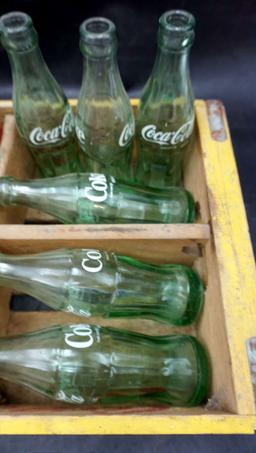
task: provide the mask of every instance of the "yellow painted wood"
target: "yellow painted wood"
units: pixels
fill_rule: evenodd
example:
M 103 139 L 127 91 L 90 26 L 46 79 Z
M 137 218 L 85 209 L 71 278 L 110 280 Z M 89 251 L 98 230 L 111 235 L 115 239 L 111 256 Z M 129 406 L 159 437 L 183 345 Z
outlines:
M 67 435 L 78 435 L 131 434 L 136 435 L 149 434 L 153 435 L 168 434 L 253 434 L 255 427 L 255 418 L 251 416 L 240 416 L 223 414 L 211 415 L 205 414 L 201 415 L 183 416 L 149 415 L 124 415 L 120 416 L 116 415 L 77 415 L 73 416 L 41 415 L 0 416 L 0 435 L 6 435 L 10 434 L 23 435 Z
M 211 221 L 218 265 L 225 316 L 225 320 L 233 373 L 237 407 L 238 414 L 255 414 L 255 406 L 245 342 L 251 336 L 256 335 L 256 281 L 255 264 L 242 195 L 227 122 L 225 114 L 223 118 L 227 136 L 226 141 L 217 141 L 212 138 L 209 126 L 207 109 L 205 101 L 197 100 L 196 105 L 196 110 L 208 191 L 211 216 Z M 223 372 L 225 372 L 225 364 L 223 364 Z

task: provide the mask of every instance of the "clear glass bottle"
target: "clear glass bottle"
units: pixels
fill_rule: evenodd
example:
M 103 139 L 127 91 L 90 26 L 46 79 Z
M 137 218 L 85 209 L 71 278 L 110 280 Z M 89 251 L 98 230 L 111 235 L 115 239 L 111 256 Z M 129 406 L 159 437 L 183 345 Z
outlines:
M 170 264 L 155 265 L 142 262 L 132 258 L 100 250 L 84 249 L 64 249 L 38 254 L 17 256 L 0 254 L 0 285 L 27 293 L 44 302 L 56 310 L 61 310 L 88 317 L 92 316 L 115 317 L 143 317 L 177 325 L 184 325 L 189 324 L 195 320 L 199 313 L 203 304 L 204 292 L 202 283 L 197 273 L 192 269 L 184 265 Z
M 191 148 L 194 126 L 194 101 L 189 72 L 189 52 L 193 42 L 195 21 L 193 16 L 186 11 L 172 10 L 163 14 L 159 19 L 158 42 L 158 51 L 152 73 L 144 89 L 140 101 L 136 121 L 137 163 L 135 178 L 138 183 L 147 186 L 159 188 L 164 188 L 181 184 L 182 170 L 184 158 Z
M 207 356 L 202 346 L 194 337 L 183 335 L 152 336 L 111 328 L 79 324 L 81 325 L 58 326 L 14 337 L 0 338 L 0 378 L 23 385 L 54 400 L 77 404 L 92 404 L 107 405 L 111 404 L 142 405 L 162 404 L 180 406 L 197 406 L 206 398 L 210 373 Z
M 27 145 L 42 175 L 48 177 L 79 171 L 82 169 L 79 156 L 79 147 L 76 139 L 74 119 L 71 108 L 62 90 L 50 72 L 43 58 L 38 45 L 37 33 L 29 16 L 21 12 L 11 12 L 0 17 L 0 37 L 1 43 L 7 52 L 11 66 L 13 82 L 13 104 L 16 120 L 17 128 L 23 140 Z
M 76 128 L 77 136 L 84 154 L 88 171 L 101 172 L 105 174 L 115 176 L 123 180 L 130 180 L 129 164 L 132 151 L 132 145 L 134 133 L 134 120 L 131 105 L 121 79 L 116 58 L 117 42 L 115 25 L 108 19 L 101 17 L 94 17 L 83 22 L 80 28 L 80 46 L 84 59 L 84 69 L 82 85 L 77 107 Z
M 22 205 L 38 209 L 53 216 L 64 223 L 94 224 L 99 223 L 192 223 L 195 218 L 195 203 L 191 194 L 182 188 L 176 187 L 164 190 L 142 188 L 132 185 L 121 183 L 112 177 L 108 177 L 102 174 L 87 173 L 83 174 L 70 174 L 54 178 L 19 181 L 12 178 L 4 177 L 0 178 L 0 206 L 15 205 Z

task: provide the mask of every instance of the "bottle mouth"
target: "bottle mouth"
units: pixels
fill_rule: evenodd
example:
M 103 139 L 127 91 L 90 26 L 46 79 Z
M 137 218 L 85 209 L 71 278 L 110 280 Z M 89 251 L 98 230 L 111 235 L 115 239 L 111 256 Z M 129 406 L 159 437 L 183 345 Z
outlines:
M 7 50 L 20 52 L 24 52 L 28 51 L 33 48 L 37 40 L 37 34 L 33 26 L 33 23 L 31 17 L 25 13 L 21 12 L 10 12 L 0 17 L 0 39 L 3 46 Z
M 159 22 L 159 42 L 160 46 L 164 47 L 170 50 L 180 50 L 192 45 L 194 38 L 194 34 L 195 20 L 194 16 L 190 13 L 186 11 L 182 10 L 171 10 L 166 12 L 160 17 Z
M 30 27 L 32 26 L 32 21 L 30 17 L 26 14 L 22 12 L 12 12 L 4 15 L 0 18 L 0 32 L 6 34 L 4 35 L 9 36 L 11 37 L 18 34 L 23 33 Z
M 164 27 L 167 30 L 174 31 L 187 32 L 194 29 L 195 25 L 195 20 L 194 16 L 190 13 L 186 11 L 182 10 L 170 10 L 165 13 L 161 16 L 159 20 L 160 26 Z
M 116 28 L 113 22 L 106 18 L 102 17 L 93 17 L 86 20 L 81 24 L 80 29 L 80 41 L 81 49 L 95 57 L 103 56 L 112 52 L 116 47 Z
M 115 32 L 115 26 L 113 22 L 106 18 L 100 17 L 94 17 L 84 21 L 81 26 L 81 32 L 89 33 L 97 36 L 97 37 L 101 37 L 107 34 Z

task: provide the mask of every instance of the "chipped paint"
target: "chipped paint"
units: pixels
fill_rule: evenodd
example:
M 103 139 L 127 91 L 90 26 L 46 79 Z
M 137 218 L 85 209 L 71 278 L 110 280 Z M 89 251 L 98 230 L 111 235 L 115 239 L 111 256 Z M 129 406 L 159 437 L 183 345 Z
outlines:
M 224 111 L 223 106 L 221 102 L 217 100 L 207 100 L 206 102 L 209 124 L 212 138 L 217 141 L 221 141 L 222 142 L 226 140 L 227 140 L 227 135 L 224 122 Z
M 246 342 L 247 354 L 250 367 L 251 379 L 253 387 L 255 403 L 256 401 L 256 337 L 250 337 Z

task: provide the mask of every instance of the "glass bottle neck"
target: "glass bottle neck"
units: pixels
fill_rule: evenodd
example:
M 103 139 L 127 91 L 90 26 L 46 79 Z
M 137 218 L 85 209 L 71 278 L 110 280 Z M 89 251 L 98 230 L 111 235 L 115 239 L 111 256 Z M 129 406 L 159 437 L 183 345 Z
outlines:
M 111 96 L 115 97 L 117 93 L 117 88 L 123 85 L 122 84 L 119 71 L 117 61 L 116 54 L 115 52 L 110 55 L 102 57 L 95 58 L 85 55 L 84 60 L 84 64 L 83 83 L 82 90 L 84 87 L 86 98 L 87 96 L 94 97 L 103 97 L 101 96 L 111 97 Z
M 163 49 L 159 47 L 158 50 L 156 59 L 153 70 L 153 76 L 158 78 L 158 80 L 166 81 L 166 83 L 170 82 L 179 84 L 183 84 L 189 81 L 189 49 L 185 51 L 172 51 Z
M 47 202 L 45 198 L 45 188 L 43 188 L 40 180 L 34 180 L 29 181 L 13 181 L 10 187 L 8 204 L 13 204 L 38 207 L 45 204 Z M 52 197 L 54 199 L 56 194 L 55 190 Z M 51 187 L 49 186 L 49 190 L 51 191 Z M 48 200 L 50 205 L 51 200 Z
M 42 180 L 38 179 L 26 181 L 18 181 L 7 177 L 0 180 L 0 206 L 13 205 L 21 205 L 28 206 L 39 209 L 46 213 L 58 216 L 59 213 L 61 219 L 63 214 L 69 216 L 73 216 L 76 212 L 76 207 L 78 186 L 78 182 L 77 178 L 70 178 L 68 177 L 44 179 L 44 183 L 42 185 Z
M 68 259 L 66 254 L 61 251 L 58 253 L 56 252 L 53 258 L 47 254 L 29 255 L 25 255 L 17 256 L 0 254 L 0 286 L 4 286 L 27 293 L 36 298 L 47 303 L 47 305 L 59 310 L 65 300 L 66 284 L 69 279 L 70 271 Z
M 38 295 L 37 286 L 45 284 L 48 278 L 54 280 L 54 276 L 52 276 L 53 269 L 48 269 L 44 262 L 39 258 L 32 255 L 18 256 L 0 254 L 0 285 L 25 292 L 35 296 L 36 298 Z
M 12 338 L 0 338 L 0 377 L 5 380 L 26 386 L 33 390 L 33 389 L 46 396 L 52 388 L 52 393 L 56 393 L 54 391 L 56 384 L 53 380 L 53 376 L 56 372 L 55 360 L 53 362 L 49 356 L 49 348 L 44 346 L 43 342 L 44 338 L 40 339 L 40 337 L 33 338 L 31 334 Z M 34 341 L 37 346 L 34 347 Z
M 193 107 L 193 93 L 189 73 L 189 48 L 185 51 L 171 51 L 159 47 L 151 75 L 146 85 L 141 98 L 141 104 L 154 105 L 154 110 L 161 103 L 173 103 L 183 110 L 185 105 L 185 116 Z
M 15 258 L 10 257 L 0 254 L 0 284 L 1 286 L 5 286 L 5 285 L 10 288 L 19 289 L 24 290 L 24 282 L 19 281 L 24 277 L 24 269 L 16 262 Z
M 31 80 L 31 77 L 41 80 L 44 76 L 44 71 L 47 67 L 40 50 L 39 46 L 37 44 L 25 52 L 20 52 L 12 50 L 7 51 L 11 66 L 14 82 L 20 83 L 20 79 L 25 79 Z

